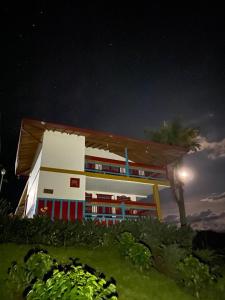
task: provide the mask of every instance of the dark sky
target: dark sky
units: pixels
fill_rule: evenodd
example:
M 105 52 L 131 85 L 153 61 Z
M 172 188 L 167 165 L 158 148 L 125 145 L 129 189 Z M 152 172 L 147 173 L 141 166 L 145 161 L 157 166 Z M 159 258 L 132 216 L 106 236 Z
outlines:
M 194 226 L 203 228 L 225 229 L 225 70 L 225 16 L 187 16 L 179 15 L 171 16 L 161 15 L 158 6 L 134 7 L 98 6 L 94 3 L 80 7 L 77 1 L 63 1 L 55 2 L 31 1 L 30 7 L 26 4 L 16 6 L 9 2 L 2 5 L 1 59 L 1 81 L 0 86 L 1 108 L 1 162 L 7 170 L 8 183 L 4 183 L 4 192 L 15 204 L 23 181 L 18 181 L 13 174 L 20 122 L 22 118 L 26 117 L 72 125 L 79 127 L 89 128 L 142 138 L 146 128 L 157 129 L 164 120 L 170 121 L 177 116 L 182 118 L 184 125 L 200 127 L 203 148 L 199 153 L 186 156 L 186 165 L 195 171 L 194 180 L 186 185 L 186 193 L 187 211 Z M 163 211 L 168 220 L 176 220 L 176 208 L 166 192 L 163 196 Z

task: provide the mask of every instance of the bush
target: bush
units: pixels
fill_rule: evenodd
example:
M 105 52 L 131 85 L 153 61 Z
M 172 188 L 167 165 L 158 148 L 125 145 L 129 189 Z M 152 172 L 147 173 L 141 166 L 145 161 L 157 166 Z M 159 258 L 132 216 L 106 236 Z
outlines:
M 148 218 L 141 221 L 139 225 L 140 227 L 139 234 L 138 238 L 148 245 L 150 249 L 157 248 L 163 245 L 167 246 L 168 245 L 177 244 L 181 248 L 185 249 L 191 253 L 192 249 L 192 242 L 195 232 L 189 227 L 183 228 L 179 228 L 172 224 L 168 224 L 162 223 L 155 219 Z
M 99 299 L 109 299 L 114 300 L 118 299 L 117 297 L 116 288 L 114 280 L 107 282 L 104 278 L 100 278 L 100 277 L 87 271 L 81 266 L 65 265 L 66 266 L 61 266 L 54 270 L 52 275 L 46 280 L 37 280 L 34 284 L 32 288 L 28 293 L 27 298 L 29 300 L 46 300 L 44 299 L 52 300 L 56 299 L 56 294 L 58 299 L 66 300 L 69 299 Z
M 147 268 L 150 266 L 151 262 L 151 253 L 149 249 L 147 247 L 140 243 L 134 243 L 129 250 L 128 256 L 135 265 L 139 266 L 142 271 L 142 268 Z
M 195 257 L 196 257 L 202 262 L 208 265 L 210 269 L 211 272 L 218 276 L 220 276 L 224 271 L 224 258 L 225 258 L 224 254 L 221 253 L 221 254 L 213 250 L 207 249 L 196 249 L 193 253 Z
M 211 283 L 214 278 L 210 273 L 209 271 L 209 267 L 206 265 L 202 263 L 196 258 L 190 255 L 190 256 L 186 257 L 183 261 L 179 263 L 177 268 L 180 276 L 179 282 L 191 291 L 198 299 L 200 295 L 200 291 L 209 284 Z
M 176 244 L 166 245 L 161 245 L 160 247 L 154 248 L 152 253 L 153 257 L 153 264 L 156 269 L 160 272 L 174 279 L 177 279 L 178 275 L 177 266 L 179 262 L 185 258 L 186 254 L 186 250 L 181 248 Z
M 144 245 L 135 241 L 135 239 L 132 234 L 128 232 L 123 232 L 125 233 L 122 233 L 120 238 L 119 240 L 120 250 L 122 254 L 123 255 L 127 257 L 136 265 L 142 270 L 143 268 L 147 268 L 150 266 L 151 262 L 151 253 L 149 249 Z
M 107 227 L 90 220 L 84 220 L 81 222 L 68 222 L 57 220 L 53 221 L 45 216 L 36 216 L 32 219 L 27 218 L 21 219 L 17 217 L 10 218 L 6 217 L 0 217 L 0 242 L 10 242 L 32 244 L 37 244 L 59 246 L 84 246 L 93 248 L 105 245 L 111 246 L 123 232 L 130 232 L 136 240 L 146 244 L 153 252 L 153 249 L 166 245 L 177 244 L 180 248 L 184 248 L 191 253 L 191 248 L 193 235 L 193 231 L 189 228 L 178 228 L 173 225 L 169 225 L 161 223 L 157 220 L 149 218 L 145 218 L 134 221 L 124 221 L 118 224 Z
M 54 261 L 52 259 L 47 253 L 47 251 L 39 248 L 33 248 L 35 249 L 30 249 L 24 258 L 24 264 L 17 264 L 16 262 L 12 262 L 12 264 L 8 271 L 10 280 L 14 283 L 15 291 L 19 291 L 23 290 L 25 286 L 29 285 L 32 280 L 37 279 L 42 279 L 43 275 L 50 270 L 50 268 L 54 265 Z
M 129 255 L 129 251 L 131 247 L 135 244 L 135 240 L 133 236 L 130 232 L 125 232 L 123 233 L 122 233 L 119 239 L 120 249 L 122 255 L 127 256 Z
M 23 264 L 18 264 L 14 261 L 9 270 L 9 279 L 13 282 L 16 291 L 21 293 L 23 291 L 23 296 L 27 299 L 50 300 L 56 299 L 56 294 L 58 299 L 95 299 L 97 300 L 106 299 L 117 300 L 116 283 L 112 277 L 109 281 L 105 281 L 105 274 L 98 274 L 94 269 L 87 265 L 83 265 L 75 258 L 71 258 L 69 263 L 65 264 L 59 264 L 48 255 L 47 251 L 39 248 L 29 249 L 27 254 L 25 255 Z

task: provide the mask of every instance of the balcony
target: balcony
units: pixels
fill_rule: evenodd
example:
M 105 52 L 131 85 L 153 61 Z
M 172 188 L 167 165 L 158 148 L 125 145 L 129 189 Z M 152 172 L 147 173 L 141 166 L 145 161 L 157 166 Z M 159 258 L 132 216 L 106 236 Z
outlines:
M 132 220 L 147 216 L 157 216 L 156 207 L 156 203 L 149 203 L 136 201 L 132 201 L 127 197 L 117 197 L 117 200 L 112 200 L 110 195 L 100 195 L 102 194 L 97 195 L 97 198 L 92 198 L 92 194 L 86 194 L 85 211 L 84 216 L 85 214 L 85 219 L 95 220 L 100 223 L 107 224 L 105 225 L 115 224 L 121 221 L 126 220 L 132 219 Z
M 128 177 L 147 179 L 153 180 L 164 181 L 168 179 L 167 176 L 166 168 L 164 167 L 149 166 L 147 165 L 130 162 L 129 161 L 129 165 L 122 161 L 115 160 L 102 158 L 98 157 L 86 156 L 85 165 L 85 171 L 90 172 L 113 175 L 122 176 L 130 176 Z
M 53 220 L 61 220 L 74 222 L 78 220 L 83 220 L 83 219 L 96 221 L 95 222 L 107 225 L 115 224 L 125 220 L 132 220 L 147 216 L 151 216 L 155 217 L 157 215 L 155 203 L 149 203 L 132 201 L 127 197 L 122 196 L 117 198 L 115 201 L 111 199 L 110 195 L 105 195 L 101 194 L 96 198 L 92 198 L 92 194 L 86 194 L 86 200 L 73 200 L 38 198 L 37 201 L 37 207 L 36 214 L 41 215 L 49 216 Z

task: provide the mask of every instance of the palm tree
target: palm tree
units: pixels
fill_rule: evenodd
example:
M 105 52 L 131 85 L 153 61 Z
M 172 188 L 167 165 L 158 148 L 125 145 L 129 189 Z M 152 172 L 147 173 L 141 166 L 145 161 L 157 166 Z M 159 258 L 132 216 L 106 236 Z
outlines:
M 195 128 L 188 127 L 184 127 L 179 119 L 176 119 L 171 122 L 163 122 L 163 123 L 158 131 L 151 131 L 147 130 L 145 131 L 146 137 L 156 142 L 162 143 L 179 146 L 186 148 L 187 152 L 192 151 L 196 151 L 200 148 L 200 144 L 198 143 L 199 129 Z M 177 204 L 179 209 L 180 219 L 181 226 L 185 226 L 187 223 L 185 210 L 184 197 L 184 193 L 183 188 L 184 184 L 178 176 L 178 171 L 181 167 L 183 163 L 183 159 L 181 158 L 168 166 L 168 176 L 171 186 L 174 198 Z

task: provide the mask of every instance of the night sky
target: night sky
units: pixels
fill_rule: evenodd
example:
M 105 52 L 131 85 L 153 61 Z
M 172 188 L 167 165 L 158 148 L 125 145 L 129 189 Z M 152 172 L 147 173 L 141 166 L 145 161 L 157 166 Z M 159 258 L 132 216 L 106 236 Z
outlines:
M 186 207 L 189 220 L 195 228 L 221 230 L 225 230 L 225 20 L 224 16 L 186 16 L 180 15 L 172 16 L 160 15 L 160 10 L 157 6 L 126 8 L 109 6 L 98 6 L 94 3 L 80 7 L 77 1 L 61 1 L 57 2 L 33 1 L 30 6 L 26 5 L 2 4 L 1 11 L 1 79 L 0 86 L 1 108 L 1 157 L 0 162 L 7 170 L 6 182 L 4 182 L 3 193 L 15 206 L 24 183 L 24 179 L 17 179 L 14 175 L 14 166 L 21 119 L 25 117 L 105 131 L 139 138 L 143 138 L 145 128 L 157 129 L 163 121 L 168 121 L 178 116 L 182 119 L 185 126 L 200 126 L 202 150 L 185 158 L 185 164 L 196 173 L 194 179 L 185 186 Z M 164 215 L 167 221 L 177 221 L 177 210 L 169 192 L 163 192 L 162 197 L 162 204 Z

